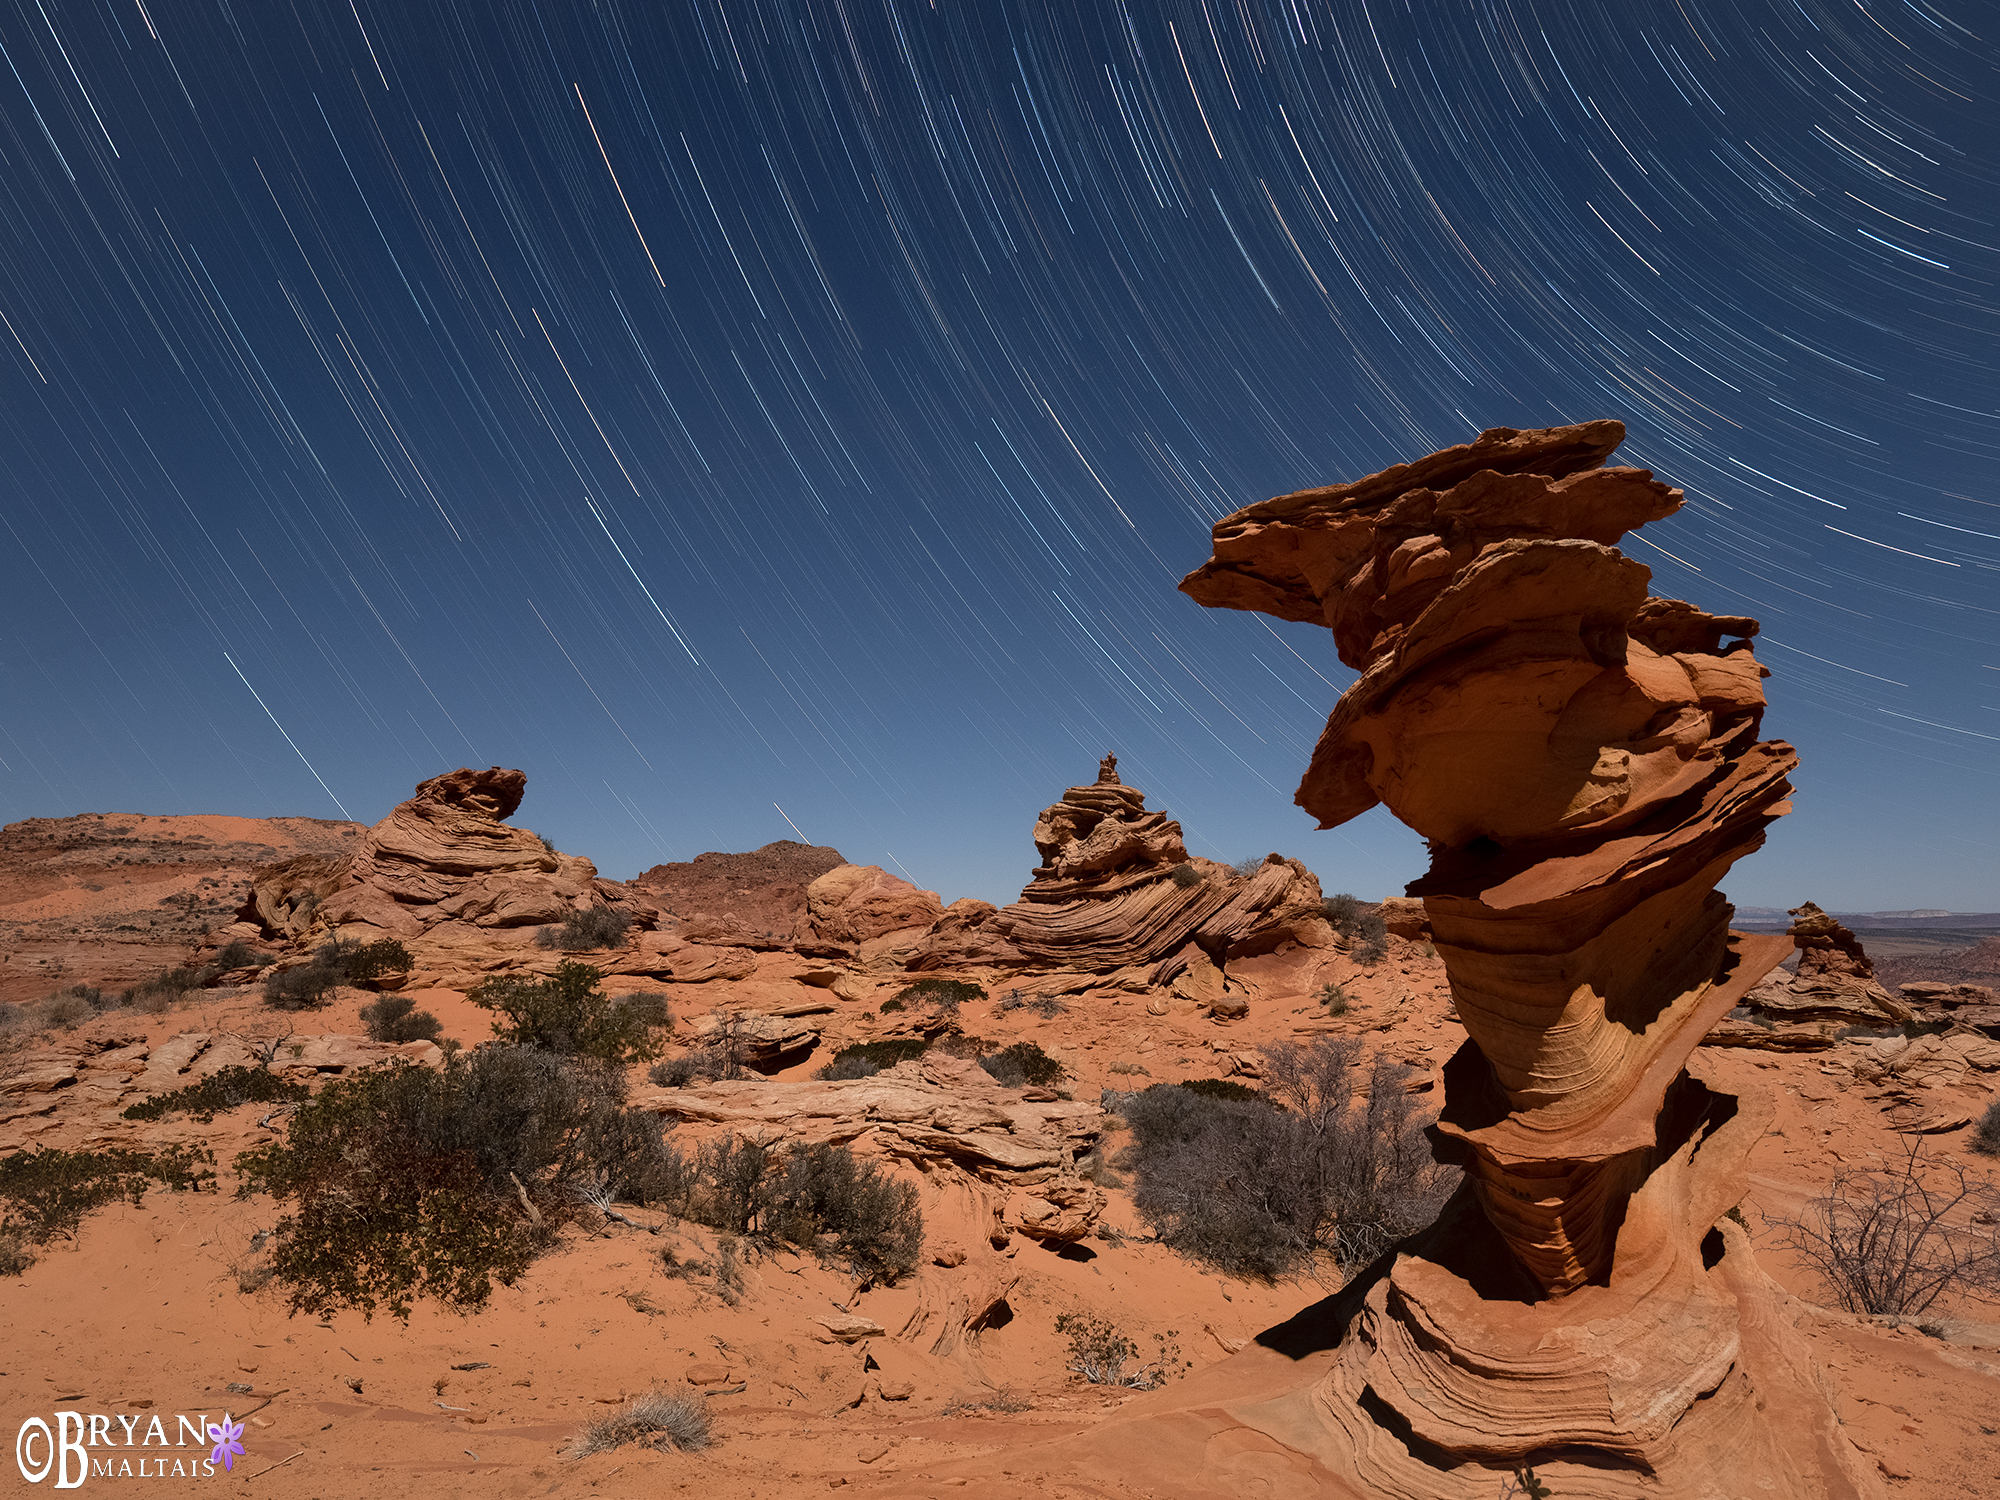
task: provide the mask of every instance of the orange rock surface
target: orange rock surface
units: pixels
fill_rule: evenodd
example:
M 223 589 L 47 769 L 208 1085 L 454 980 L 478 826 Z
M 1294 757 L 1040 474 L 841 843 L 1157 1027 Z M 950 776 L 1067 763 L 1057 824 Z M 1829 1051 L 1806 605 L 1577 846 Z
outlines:
M 1241 1419 L 1372 1495 L 1490 1494 L 1494 1470 L 1527 1463 L 1560 1495 L 1762 1492 L 1803 1496 L 1862 1494 L 1874 1481 L 1842 1441 L 1803 1349 L 1771 1316 L 1773 1291 L 1727 1211 L 1746 1193 L 1745 1163 L 1773 1108 L 1766 1096 L 1723 1091 L 1691 1056 L 1697 1043 L 1787 951 L 1790 939 L 1733 934 L 1717 882 L 1787 808 L 1792 748 L 1758 738 L 1765 674 L 1749 648 L 1757 623 L 1647 596 L 1649 570 L 1616 549 L 1626 532 L 1677 511 L 1683 496 L 1640 469 L 1603 467 L 1624 428 L 1605 420 L 1526 433 L 1508 429 L 1354 483 L 1275 498 L 1216 523 L 1214 557 L 1181 585 L 1197 602 L 1325 623 L 1358 678 L 1332 711 L 1296 799 L 1328 828 L 1382 803 L 1430 842 L 1431 870 L 1416 883 L 1469 1040 L 1446 1066 L 1440 1153 L 1467 1167 L 1468 1187 L 1435 1225 L 1349 1291 L 1340 1354 L 1325 1378 Z

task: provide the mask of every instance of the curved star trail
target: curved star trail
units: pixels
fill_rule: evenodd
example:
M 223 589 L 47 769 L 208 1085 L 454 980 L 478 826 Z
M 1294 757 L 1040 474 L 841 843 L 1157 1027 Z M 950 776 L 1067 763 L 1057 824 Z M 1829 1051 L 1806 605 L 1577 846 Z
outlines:
M 1533 0 L 1063 0 L 728 0 L 233 4 L 220 0 L 0 0 L 0 559 L 0 817 L 135 810 L 380 815 L 418 779 L 459 764 L 523 766 L 532 780 L 522 820 L 620 876 L 657 861 L 802 834 L 956 895 L 1006 900 L 1026 875 L 1032 814 L 1110 749 L 1203 854 L 1299 853 L 1333 889 L 1393 892 L 1423 853 L 1382 815 L 1318 836 L 1288 797 L 1345 673 L 1325 632 L 1199 609 L 1173 591 L 1219 515 L 1274 493 L 1363 474 L 1495 427 L 1619 416 L 1631 431 L 1621 457 L 1687 489 L 1688 507 L 1631 544 L 1663 593 L 1764 620 L 1775 732 L 1802 745 L 1799 809 L 1729 887 L 1748 902 L 2000 908 L 2000 501 L 1998 20 L 1989 7 L 1921 0 L 1641 0 L 1612 7 Z

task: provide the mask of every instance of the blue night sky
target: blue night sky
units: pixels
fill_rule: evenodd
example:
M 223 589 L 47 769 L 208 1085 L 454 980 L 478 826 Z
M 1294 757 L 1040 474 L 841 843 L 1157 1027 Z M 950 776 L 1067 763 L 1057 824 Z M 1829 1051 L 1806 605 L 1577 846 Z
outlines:
M 1158 0 L 402 0 L 0 0 L 0 821 L 92 811 L 380 817 L 419 780 L 462 764 L 527 770 L 522 822 L 623 878 L 657 862 L 802 835 L 956 897 L 1010 900 L 1033 865 L 1032 817 L 1107 751 L 1206 855 L 1297 854 L 1334 890 L 1389 894 L 1423 868 L 1422 843 L 1382 811 L 1323 834 L 1289 800 L 1346 672 L 1326 631 L 1199 607 L 1174 591 L 1220 515 L 1271 494 L 1355 477 L 1498 427 L 1617 417 L 1631 430 L 1620 456 L 1687 490 L 1685 510 L 1626 543 L 1662 593 L 1764 621 L 1771 733 L 1800 747 L 1797 810 L 1724 886 L 1742 904 L 2000 910 L 2000 379 L 2000 12 L 1958 0 Z

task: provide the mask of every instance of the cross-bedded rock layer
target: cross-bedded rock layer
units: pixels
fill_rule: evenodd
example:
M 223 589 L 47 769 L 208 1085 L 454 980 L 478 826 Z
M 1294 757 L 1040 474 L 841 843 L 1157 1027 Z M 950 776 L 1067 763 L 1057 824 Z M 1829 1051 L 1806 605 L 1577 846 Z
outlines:
M 1180 824 L 1161 810 L 1145 808 L 1145 793 L 1120 781 L 1114 756 L 1105 756 L 1095 783 L 1070 788 L 1038 817 L 1033 836 L 1041 859 L 1019 901 L 1001 909 L 969 900 L 952 904 L 910 964 L 913 969 L 938 969 L 968 965 L 1065 966 L 1100 974 L 1139 965 L 1152 966 L 1151 983 L 1168 984 L 1199 954 L 1217 962 L 1268 952 L 1289 941 L 1313 948 L 1333 944 L 1316 877 L 1300 863 L 1273 854 L 1247 878 L 1224 864 L 1188 856 Z
M 1315 1391 L 1274 1405 L 1252 1422 L 1380 1495 L 1490 1494 L 1496 1470 L 1530 1462 L 1562 1494 L 1867 1492 L 1797 1346 L 1768 1315 L 1769 1290 L 1737 1225 L 1717 1221 L 1744 1194 L 1744 1161 L 1770 1103 L 1716 1092 L 1689 1061 L 1696 1043 L 1790 948 L 1790 938 L 1736 935 L 1716 883 L 1788 807 L 1791 746 L 1758 739 L 1764 673 L 1749 648 L 1758 624 L 1647 595 L 1651 571 L 1616 548 L 1625 533 L 1676 512 L 1684 497 L 1641 469 L 1604 466 L 1624 428 L 1602 421 L 1536 431 L 1504 430 L 1350 484 L 1298 492 L 1245 508 L 1215 525 L 1214 557 L 1181 584 L 1196 601 L 1328 625 L 1344 662 L 1362 674 L 1334 708 L 1295 799 L 1328 828 L 1382 803 L 1430 842 L 1431 870 L 1416 884 L 1470 1039 L 1448 1066 L 1438 1149 L 1467 1168 L 1468 1192 L 1356 1293 L 1340 1363 Z

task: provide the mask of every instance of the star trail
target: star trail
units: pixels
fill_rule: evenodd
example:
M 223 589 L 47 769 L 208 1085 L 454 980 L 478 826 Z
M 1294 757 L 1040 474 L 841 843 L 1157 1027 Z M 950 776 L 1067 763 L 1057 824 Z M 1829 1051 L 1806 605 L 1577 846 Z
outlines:
M 1355 477 L 1498 427 L 1619 417 L 1631 432 L 1619 456 L 1686 490 L 1685 510 L 1627 542 L 1663 594 L 1763 620 L 1772 733 L 1801 746 L 1798 809 L 1726 886 L 1745 903 L 2000 909 L 2000 360 L 2000 11 L 1924 0 L 1157 0 L 481 0 L 0 0 L 0 821 L 92 810 L 379 817 L 418 780 L 461 764 L 528 770 L 522 821 L 613 874 L 801 835 L 955 896 L 1008 901 L 1027 875 L 1033 814 L 1108 751 L 1205 855 L 1298 854 L 1334 889 L 1394 893 L 1425 856 L 1382 811 L 1324 835 L 1289 800 L 1331 703 L 1348 680 L 1325 631 L 1199 608 L 1174 591 L 1221 515 L 1272 494 Z

